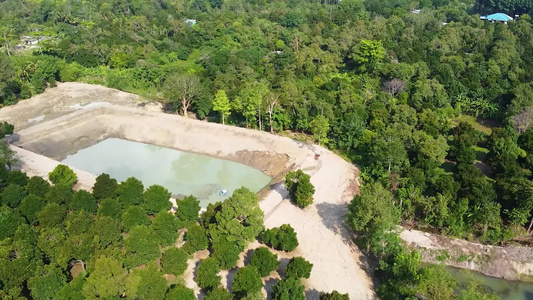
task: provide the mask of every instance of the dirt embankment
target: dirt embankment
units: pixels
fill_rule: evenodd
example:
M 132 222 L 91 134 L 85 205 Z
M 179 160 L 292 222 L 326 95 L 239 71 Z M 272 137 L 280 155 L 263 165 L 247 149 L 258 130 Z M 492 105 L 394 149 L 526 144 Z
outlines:
M 400 235 L 401 239 L 405 241 L 409 246 L 420 250 L 422 254 L 422 261 L 430 263 L 438 263 L 442 262 L 449 266 L 476 271 L 488 276 L 503 278 L 509 280 L 524 280 L 531 281 L 533 274 L 533 250 L 528 247 L 503 247 L 479 244 L 458 239 L 436 235 L 416 230 L 403 230 Z

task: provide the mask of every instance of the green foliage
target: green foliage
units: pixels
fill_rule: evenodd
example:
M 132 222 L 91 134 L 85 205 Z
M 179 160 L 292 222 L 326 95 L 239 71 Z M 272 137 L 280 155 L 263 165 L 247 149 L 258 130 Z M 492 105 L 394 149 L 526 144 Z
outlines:
M 151 215 L 155 215 L 161 211 L 167 211 L 171 208 L 172 204 L 169 200 L 172 194 L 165 188 L 159 185 L 152 185 L 144 192 L 143 197 L 143 201 L 142 205 L 145 210 Z
M 250 258 L 250 262 L 249 265 L 257 268 L 261 277 L 267 277 L 270 273 L 278 268 L 280 263 L 277 258 L 277 255 L 272 253 L 269 249 L 265 247 L 255 249 Z
M 0 205 L 6 205 L 12 208 L 16 208 L 20 203 L 25 196 L 26 196 L 26 192 L 24 188 L 24 187 L 18 185 L 12 184 L 10 184 L 1 192 L 0 197 L 1 201 Z
M 126 210 L 129 206 L 136 205 L 140 205 L 142 202 L 142 197 L 144 189 L 142 182 L 132 177 L 126 179 L 126 181 L 120 183 L 116 191 L 118 196 L 118 200 L 122 207 Z
M 207 234 L 206 230 L 202 227 L 198 225 L 193 225 L 188 227 L 184 238 L 186 242 L 184 247 L 191 254 L 197 251 L 204 250 L 208 248 L 208 241 Z
M 298 246 L 298 242 L 296 233 L 292 227 L 288 224 L 284 224 L 278 228 L 268 229 L 262 232 L 260 236 L 261 242 L 274 248 L 278 250 L 289 252 L 293 251 Z
M 272 299 L 277 300 L 305 300 L 305 287 L 301 284 L 300 280 L 292 277 L 288 277 L 277 282 L 277 284 L 272 287 Z
M 60 184 L 64 185 L 71 186 L 77 181 L 77 177 L 75 173 L 69 167 L 65 165 L 60 164 L 55 167 L 53 171 L 48 174 L 48 176 L 50 180 L 53 184 Z
M 46 202 L 51 203 L 55 203 L 63 205 L 68 204 L 70 204 L 71 201 L 73 196 L 73 191 L 71 187 L 67 185 L 59 184 L 61 185 L 56 185 L 49 187 L 48 191 L 45 195 L 45 198 Z
M 46 193 L 47 193 L 50 186 L 48 182 L 42 178 L 37 176 L 32 176 L 28 181 L 26 187 L 28 194 L 32 194 L 40 197 L 44 197 Z
M 153 231 L 159 238 L 160 243 L 164 246 L 168 246 L 175 243 L 178 237 L 177 231 L 178 227 L 175 218 L 174 220 L 174 215 L 168 212 L 162 211 L 153 219 L 152 226 Z
M 244 187 L 234 191 L 233 195 L 222 203 L 221 208 L 215 215 L 216 223 L 209 226 L 209 233 L 212 239 L 217 243 L 221 240 L 225 240 L 235 244 L 242 248 L 249 242 L 255 239 L 261 231 L 263 226 L 263 211 L 259 208 L 257 195 Z
M 98 209 L 98 214 L 97 212 L 98 217 L 102 217 L 106 216 L 111 217 L 116 219 L 120 219 L 121 217 L 122 211 L 121 207 L 119 203 L 116 199 L 106 198 L 102 200 L 101 201 L 100 206 Z
M 74 195 L 70 204 L 70 209 L 73 211 L 85 211 L 89 213 L 94 214 L 96 213 L 98 208 L 97 205 L 96 200 L 92 194 L 88 192 L 83 190 L 78 190 Z
M 13 235 L 17 229 L 19 224 L 24 224 L 24 218 L 18 213 L 14 210 L 6 206 L 2 205 L 0 208 L 0 240 L 2 240 Z
M 330 127 L 329 120 L 325 117 L 321 115 L 320 115 L 315 118 L 309 123 L 309 129 L 311 132 L 313 136 L 313 138 L 319 145 L 323 144 L 327 144 L 328 142 L 327 134 L 328 134 Z
M 196 296 L 195 295 L 194 290 L 193 290 L 181 285 L 175 285 L 170 288 L 167 293 L 165 297 L 166 300 L 196 300 Z
M 212 257 L 217 259 L 219 263 L 220 268 L 224 270 L 228 270 L 234 268 L 237 264 L 239 257 L 240 253 L 245 249 L 237 244 L 237 243 L 229 241 L 225 239 L 220 239 L 215 242 L 213 242 L 212 247 Z
M 444 266 L 440 265 L 429 265 L 424 267 L 420 271 L 420 282 L 418 286 L 418 290 L 420 294 L 424 295 L 427 299 L 455 299 L 455 291 L 457 288 L 457 280 L 446 270 Z
M 232 285 L 232 291 L 239 297 L 244 297 L 248 295 L 254 294 L 261 291 L 263 285 L 261 280 L 261 276 L 257 268 L 253 266 L 248 266 L 239 269 L 236 273 Z
M 352 57 L 358 65 L 361 72 L 371 72 L 376 69 L 379 64 L 385 56 L 385 50 L 383 46 L 382 41 L 368 40 L 362 40 L 354 53 Z
M 114 243 L 117 243 L 122 237 L 121 232 L 121 228 L 119 220 L 107 216 L 97 218 L 91 230 L 91 233 L 96 236 L 95 238 L 100 248 L 104 248 Z
M 142 226 L 136 226 L 131 229 L 128 236 L 125 240 L 125 250 L 126 256 L 124 264 L 127 268 L 133 268 L 145 264 L 150 261 L 157 259 L 160 255 L 158 240 L 158 238 L 148 227 Z
M 310 176 L 304 173 L 300 170 L 288 172 L 286 176 L 285 183 L 290 195 L 291 201 L 299 206 L 304 208 L 308 206 L 313 203 L 313 197 L 315 190 L 314 186 L 310 181 Z
M 54 299 L 57 292 L 66 284 L 67 278 L 61 269 L 56 266 L 52 265 L 46 265 L 38 269 L 33 277 L 28 280 L 28 288 L 30 289 L 32 298 L 37 300 L 41 300 Z
M 43 199 L 35 195 L 31 194 L 24 198 L 21 202 L 19 209 L 20 213 L 25 217 L 29 224 L 33 225 L 37 224 L 37 213 L 43 208 L 45 204 Z
M 222 122 L 222 124 L 225 124 L 225 120 L 231 113 L 231 106 L 225 91 L 223 90 L 218 90 L 215 95 L 215 97 L 213 101 L 213 110 L 219 112 L 221 116 Z
M 89 276 L 83 287 L 83 296 L 89 299 L 118 297 L 125 292 L 125 282 L 127 274 L 127 271 L 123 269 L 122 264 L 114 258 L 110 257 L 100 256 L 95 263 L 94 271 Z
M 9 184 L 13 184 L 21 186 L 26 186 L 28 181 L 28 178 L 25 173 L 24 173 L 19 170 L 14 170 L 10 172 L 9 171 L 7 182 Z
M 204 300 L 233 300 L 233 296 L 229 291 L 224 288 L 220 287 L 208 291 L 206 297 L 204 297 Z
M 89 231 L 94 222 L 93 215 L 84 211 L 80 211 L 78 212 L 73 212 L 67 215 L 65 222 L 67 232 L 72 236 L 81 234 Z
M 193 196 L 188 196 L 181 200 L 176 200 L 177 206 L 176 217 L 178 224 L 179 228 L 187 227 L 198 222 L 198 216 L 200 209 L 199 201 Z
M 221 277 L 217 274 L 220 272 L 219 263 L 216 258 L 211 257 L 204 260 L 203 259 L 197 268 L 195 280 L 199 286 L 203 289 L 210 290 L 215 289 L 221 285 Z
M 313 264 L 307 261 L 302 257 L 293 257 L 289 262 L 285 270 L 285 274 L 289 277 L 293 277 L 298 279 L 301 278 L 309 278 L 312 270 Z
M 121 216 L 122 222 L 123 228 L 124 226 L 124 231 L 128 232 L 132 228 L 139 225 L 147 226 L 151 224 L 151 223 L 146 212 L 142 207 L 138 206 L 129 206 Z
M 47 228 L 60 227 L 63 221 L 66 216 L 66 208 L 64 205 L 60 205 L 56 203 L 50 203 L 43 207 L 37 214 L 37 219 L 41 227 L 49 227 Z
M 163 252 L 161 259 L 161 270 L 166 274 L 172 274 L 178 276 L 184 273 L 187 268 L 188 255 L 183 249 L 173 247 Z
M 350 299 L 348 294 L 342 294 L 335 290 L 330 293 L 325 293 L 321 292 L 320 295 L 320 300 L 348 300 Z
M 107 174 L 103 173 L 96 177 L 95 183 L 93 187 L 93 194 L 95 198 L 99 200 L 107 198 L 115 198 L 117 193 L 118 185 L 116 179 L 112 178 Z
M 133 271 L 129 276 L 126 283 L 126 294 L 127 294 L 138 299 L 148 299 L 153 300 L 164 299 L 167 291 L 167 282 L 162 273 L 155 268 L 150 267 L 146 269 L 138 269 Z

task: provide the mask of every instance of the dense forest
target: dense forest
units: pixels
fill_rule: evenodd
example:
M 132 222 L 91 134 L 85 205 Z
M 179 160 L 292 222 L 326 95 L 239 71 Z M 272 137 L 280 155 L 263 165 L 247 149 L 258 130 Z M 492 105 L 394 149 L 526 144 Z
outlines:
M 389 234 L 396 224 L 436 230 L 443 234 L 492 244 L 527 243 L 532 230 L 533 188 L 533 130 L 529 128 L 533 118 L 533 55 L 532 0 L 470 1 L 424 0 L 417 2 L 398 0 L 373 1 L 369 0 L 318 1 L 166 0 L 65 1 L 37 0 L 33 1 L 5 0 L 0 3 L 0 37 L 3 47 L 0 56 L 0 101 L 7 106 L 42 92 L 59 81 L 77 81 L 100 84 L 132 92 L 164 103 L 166 110 L 201 119 L 279 133 L 291 131 L 326 146 L 361 167 L 364 188 L 351 205 L 347 223 L 358 235 L 364 248 L 382 258 L 381 272 L 389 278 L 406 275 L 394 266 L 419 260 L 396 243 L 397 237 Z M 521 16 L 507 24 L 482 21 L 478 16 L 498 12 Z M 410 296 L 421 289 L 414 288 L 389 294 Z M 35 45 L 20 47 L 27 39 L 40 41 Z M 421 278 L 420 267 L 411 278 Z M 384 283 L 384 295 L 390 291 Z

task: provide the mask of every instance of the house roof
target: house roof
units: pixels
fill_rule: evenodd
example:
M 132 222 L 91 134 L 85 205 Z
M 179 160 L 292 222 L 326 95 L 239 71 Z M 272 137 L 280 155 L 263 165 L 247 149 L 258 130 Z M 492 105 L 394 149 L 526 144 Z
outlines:
M 513 20 L 513 18 L 503 13 L 497 13 L 493 14 L 486 16 L 486 19 L 491 20 L 500 21 L 504 22 Z

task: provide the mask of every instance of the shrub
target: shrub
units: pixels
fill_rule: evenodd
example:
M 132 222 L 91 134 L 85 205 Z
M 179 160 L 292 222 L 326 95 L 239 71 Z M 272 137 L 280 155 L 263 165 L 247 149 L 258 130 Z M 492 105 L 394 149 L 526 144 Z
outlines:
M 262 278 L 263 277 L 268 276 L 271 272 L 277 269 L 279 265 L 279 262 L 277 258 L 277 255 L 272 253 L 267 247 L 262 247 L 257 249 L 252 253 L 249 265 L 257 268 Z
M 288 277 L 288 278 L 278 281 L 276 285 L 272 287 L 272 300 L 283 300 L 287 299 L 296 300 L 305 300 L 305 288 L 301 283 L 299 279 Z
M 289 262 L 286 269 L 285 268 L 285 273 L 287 277 L 293 277 L 298 279 L 303 278 L 309 278 L 310 276 L 313 265 L 302 257 L 293 257 Z
M 259 272 L 257 268 L 253 266 L 248 266 L 239 269 L 236 273 L 232 285 L 232 290 L 237 296 L 241 298 L 247 295 L 256 293 L 260 291 L 263 286 Z
M 15 184 L 21 186 L 26 186 L 28 181 L 28 178 L 25 173 L 22 172 L 18 170 L 14 170 L 14 171 L 9 172 L 7 182 L 9 184 Z
M 165 211 L 162 211 L 153 219 L 152 228 L 154 232 L 159 238 L 159 240 L 162 246 L 168 246 L 176 242 L 178 236 L 177 231 L 177 225 L 173 214 Z
M 212 290 L 208 291 L 207 295 L 204 298 L 204 300 L 233 300 L 233 296 L 229 291 L 224 288 L 220 287 L 219 287 Z
M 292 227 L 288 224 L 284 224 L 278 228 L 274 228 L 265 230 L 260 236 L 261 241 L 265 244 L 270 246 L 278 250 L 289 252 L 294 250 L 298 245 L 297 235 Z
M 40 197 L 44 197 L 46 193 L 47 193 L 50 186 L 48 182 L 42 178 L 38 176 L 32 176 L 28 181 L 26 187 L 27 193 L 32 194 Z
M 187 263 L 188 257 L 187 253 L 183 250 L 178 248 L 173 247 L 163 252 L 161 259 L 161 264 L 162 272 L 166 274 L 172 274 L 177 276 L 183 274 L 187 268 Z
M 200 208 L 199 201 L 193 196 L 188 196 L 181 200 L 177 200 L 177 206 L 176 217 L 178 221 L 179 228 L 186 227 L 190 225 L 198 223 L 198 215 Z
M 167 293 L 165 299 L 168 300 L 196 300 L 196 296 L 195 295 L 194 290 L 188 288 L 182 285 L 175 285 L 170 288 Z
M 74 193 L 70 185 L 59 184 L 57 185 L 51 186 L 48 190 L 45 196 L 45 198 L 46 202 L 51 203 L 56 203 L 61 205 L 66 204 L 70 204 L 71 201 Z
M 149 215 L 154 215 L 164 210 L 167 211 L 172 207 L 172 203 L 170 201 L 171 193 L 165 188 L 159 185 L 152 185 L 144 192 L 143 197 L 143 206 Z
M 116 193 L 118 186 L 116 179 L 112 178 L 107 174 L 103 173 L 98 176 L 93 187 L 93 194 L 97 200 L 108 198 L 116 198 Z
M 99 209 L 98 210 L 98 217 L 108 216 L 116 219 L 120 219 L 121 218 L 122 210 L 120 205 L 116 199 L 114 199 L 106 198 L 101 201 L 101 204 Z
M 127 233 L 132 228 L 136 226 L 143 225 L 150 225 L 150 221 L 148 218 L 146 211 L 142 208 L 138 206 L 129 206 L 126 210 L 122 215 L 121 220 L 122 218 L 122 222 L 124 229 Z
M 342 294 L 338 292 L 335 290 L 334 292 L 328 293 L 321 292 L 320 295 L 320 300 L 350 300 L 348 294 Z
M 98 207 L 96 201 L 96 200 L 92 194 L 84 190 L 77 191 L 74 195 L 70 204 L 70 209 L 73 211 L 85 211 L 89 213 L 94 214 L 97 212 Z
M 220 268 L 224 270 L 228 270 L 234 268 L 236 265 L 240 254 L 244 249 L 234 242 L 231 242 L 224 239 L 221 239 L 213 243 L 212 248 L 213 251 L 212 256 L 218 260 L 220 264 Z
M 25 217 L 29 224 L 33 225 L 37 224 L 37 213 L 43 208 L 45 203 L 43 199 L 35 195 L 31 194 L 24 198 L 19 206 L 19 210 L 21 214 Z
M 201 261 L 201 262 L 196 271 L 196 281 L 198 285 L 203 289 L 207 289 L 208 290 L 216 288 L 221 284 L 221 277 L 217 274 L 220 272 L 219 263 L 217 259 L 211 257 Z
M 205 250 L 208 246 L 208 240 L 206 230 L 202 227 L 198 225 L 193 225 L 188 227 L 185 236 L 186 243 L 184 247 L 185 247 L 190 254 L 200 250 Z
M 4 189 L 0 195 L 1 199 L 1 204 L 3 205 L 7 205 L 12 208 L 16 208 L 20 203 L 22 199 L 26 196 L 26 190 L 21 186 L 13 184 L 10 184 Z
M 60 227 L 66 215 L 66 210 L 65 206 L 54 203 L 50 203 L 43 207 L 43 209 L 37 214 L 37 218 L 41 227 Z
M 132 205 L 138 205 L 142 203 L 142 197 L 144 189 L 143 183 L 134 177 L 130 177 L 123 182 L 119 185 L 116 191 L 118 196 L 118 200 L 123 208 L 127 208 Z
M 56 185 L 61 184 L 71 186 L 77 181 L 77 177 L 75 173 L 68 166 L 61 164 L 60 164 L 55 167 L 53 171 L 48 174 L 48 176 L 51 182 Z
M 315 191 L 314 187 L 310 181 L 310 176 L 306 174 L 301 170 L 289 172 L 286 176 L 285 184 L 289 192 L 289 195 L 292 202 L 301 207 L 306 207 L 313 203 L 313 195 Z

